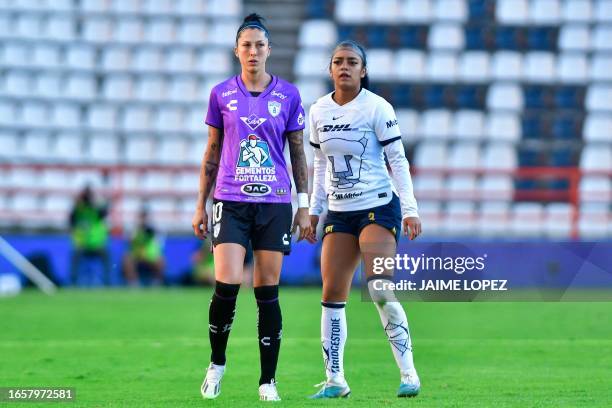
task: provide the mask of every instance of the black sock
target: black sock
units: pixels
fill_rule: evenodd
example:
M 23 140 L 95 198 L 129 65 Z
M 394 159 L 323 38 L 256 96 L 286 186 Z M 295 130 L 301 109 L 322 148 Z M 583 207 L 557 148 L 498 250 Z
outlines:
M 258 307 L 258 332 L 260 355 L 261 374 L 259 384 L 269 383 L 274 379 L 278 360 L 282 331 L 282 318 L 280 306 L 278 299 L 278 285 L 264 286 L 254 288 L 255 295 Z
M 240 286 L 239 284 L 229 284 L 218 281 L 216 281 L 215 293 L 213 294 L 209 310 L 209 337 L 212 350 L 211 357 L 212 363 L 218 365 L 225 365 L 226 360 L 225 353 L 228 340 L 235 313 L 236 300 Z

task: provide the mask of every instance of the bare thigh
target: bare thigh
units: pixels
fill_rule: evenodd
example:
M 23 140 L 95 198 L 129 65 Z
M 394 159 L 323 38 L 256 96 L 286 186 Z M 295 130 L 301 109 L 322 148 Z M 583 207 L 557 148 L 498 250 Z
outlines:
M 231 284 L 242 284 L 244 256 L 245 258 L 246 250 L 242 245 L 234 243 L 223 243 L 215 246 L 214 251 L 214 263 L 215 279 L 221 282 Z
M 278 285 L 282 266 L 283 257 L 283 253 L 278 251 L 260 250 L 255 250 L 254 255 L 253 287 Z
M 322 300 L 328 302 L 343 302 L 347 299 L 353 275 L 359 263 L 359 250 L 358 239 L 352 234 L 338 232 L 329 234 L 324 238 L 322 247 L 321 260 L 321 268 L 323 287 Z
M 394 237 L 388 229 L 376 224 L 371 224 L 362 229 L 359 238 L 359 244 L 364 264 L 366 277 L 368 278 L 374 275 L 373 271 L 375 258 L 385 258 L 389 257 L 393 258 L 396 256 L 397 244 Z M 382 273 L 385 275 L 393 275 L 394 269 L 387 269 Z

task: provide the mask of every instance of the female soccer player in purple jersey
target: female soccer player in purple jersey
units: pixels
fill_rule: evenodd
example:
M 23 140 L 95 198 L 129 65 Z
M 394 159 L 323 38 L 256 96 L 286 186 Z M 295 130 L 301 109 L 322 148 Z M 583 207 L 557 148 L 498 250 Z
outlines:
M 270 54 L 269 33 L 258 14 L 250 14 L 237 31 L 235 53 L 241 63 L 241 74 L 230 78 L 214 87 L 211 93 L 206 121 L 209 126 L 209 137 L 201 168 L 199 194 L 192 224 L 195 234 L 202 239 L 209 231 L 205 204 L 215 181 L 212 215 L 212 234 L 216 284 L 209 311 L 209 337 L 212 350 L 211 359 L 201 390 L 203 398 L 217 398 L 226 362 L 225 351 L 234 316 L 236 301 L 242 277 L 244 256 L 250 240 L 255 257 L 253 283 L 258 309 L 258 330 L 261 371 L 259 391 L 260 399 L 266 401 L 280 401 L 275 383 L 275 373 L 278 359 L 282 329 L 281 311 L 278 299 L 278 287 L 283 255 L 289 253 L 292 233 L 299 229 L 298 241 L 311 233 L 308 212 L 308 190 L 307 166 L 303 148 L 304 113 L 296 86 L 266 72 L 266 60 Z M 292 224 L 291 183 L 283 153 L 287 140 L 289 145 L 292 168 L 298 196 L 298 209 Z
M 374 258 L 394 258 L 401 229 L 414 240 L 420 233 L 421 228 L 408 165 L 405 155 L 397 120 L 392 106 L 384 99 L 366 89 L 368 83 L 366 54 L 360 45 L 352 41 L 343 41 L 334 49 L 329 67 L 335 91 L 320 98 L 312 107 L 310 113 L 310 142 L 315 151 L 313 191 L 310 208 L 312 231 L 307 240 L 314 242 L 316 228 L 326 200 L 329 208 L 325 223 L 321 259 L 321 268 L 323 284 L 322 304 L 321 337 L 327 377 L 321 389 L 313 398 L 335 398 L 348 396 L 350 389 L 344 377 L 343 356 L 347 333 L 345 306 L 354 272 L 359 262 L 363 260 L 369 288 L 401 374 L 399 397 L 415 396 L 419 392 L 420 384 L 413 362 L 411 343 L 406 315 L 401 305 L 391 293 L 374 291 L 374 279 L 389 279 L 394 271 L 388 270 L 379 275 L 374 274 Z M 385 163 L 385 153 L 393 173 L 394 186 Z

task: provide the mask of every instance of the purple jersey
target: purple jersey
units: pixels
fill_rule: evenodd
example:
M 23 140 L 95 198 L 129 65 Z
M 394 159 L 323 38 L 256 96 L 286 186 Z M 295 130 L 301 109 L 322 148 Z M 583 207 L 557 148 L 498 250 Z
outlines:
M 267 88 L 257 97 L 252 96 L 239 76 L 235 76 L 214 87 L 211 93 L 206 120 L 206 124 L 223 130 L 223 136 L 220 166 L 217 177 L 214 198 L 221 200 L 274 203 L 291 203 L 291 184 L 283 152 L 286 140 L 285 133 L 304 129 L 305 116 L 299 92 L 295 86 L 275 76 Z

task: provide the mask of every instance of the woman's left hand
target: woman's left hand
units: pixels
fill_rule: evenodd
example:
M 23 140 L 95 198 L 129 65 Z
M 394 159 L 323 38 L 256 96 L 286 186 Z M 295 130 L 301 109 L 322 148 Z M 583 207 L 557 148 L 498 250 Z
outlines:
M 421 226 L 421 220 L 417 217 L 407 217 L 403 219 L 403 230 L 405 236 L 409 236 L 409 240 L 413 240 L 420 235 L 422 231 Z
M 292 234 L 296 234 L 295 233 L 299 227 L 299 236 L 297 240 L 298 242 L 311 235 L 312 229 L 310 219 L 308 212 L 308 208 L 298 208 L 294 220 L 292 230 Z

